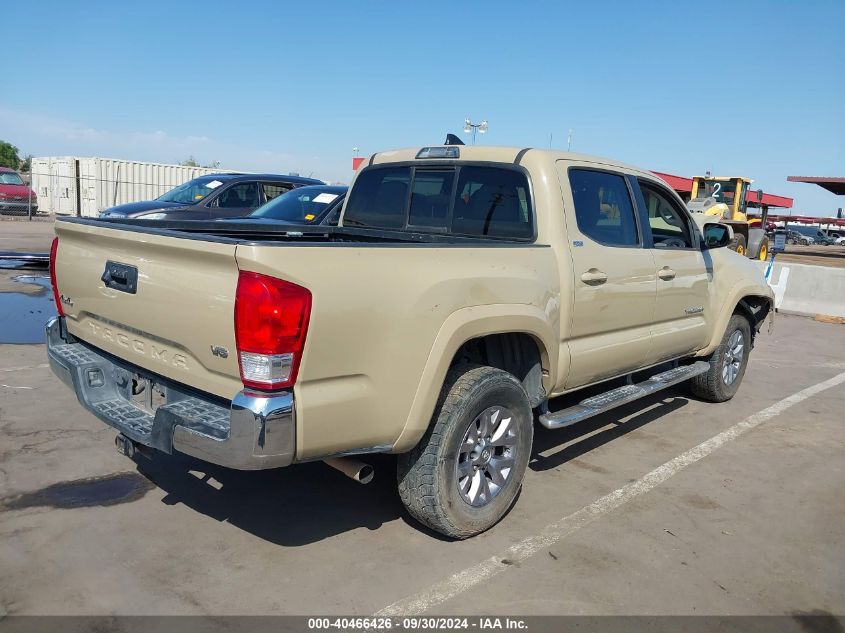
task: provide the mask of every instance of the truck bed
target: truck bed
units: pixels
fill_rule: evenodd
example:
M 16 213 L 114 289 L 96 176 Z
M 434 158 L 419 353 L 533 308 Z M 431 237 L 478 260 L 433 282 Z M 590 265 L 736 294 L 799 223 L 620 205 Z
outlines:
M 310 322 L 295 391 L 297 418 L 297 456 L 305 459 L 348 449 L 392 450 L 405 429 L 426 427 L 433 403 L 426 402 L 432 390 L 427 381 L 441 381 L 451 358 L 453 338 L 472 334 L 468 329 L 504 315 L 513 320 L 530 318 L 546 331 L 546 348 L 557 350 L 559 278 L 554 253 L 548 246 L 510 240 L 485 239 L 344 227 L 266 227 L 234 222 L 168 222 L 133 220 L 62 219 L 55 223 L 59 242 L 56 271 L 69 333 L 83 342 L 168 379 L 228 401 L 242 389 L 234 329 L 234 301 L 239 272 L 248 271 L 271 276 L 308 288 L 313 297 Z M 107 261 L 138 268 L 137 291 L 133 294 L 105 287 L 102 278 Z M 513 326 L 503 322 L 502 332 Z
M 175 232 L 186 238 L 214 241 L 253 242 L 342 243 L 452 244 L 490 246 L 525 245 L 526 241 L 492 236 L 481 238 L 423 232 L 352 227 L 348 226 L 280 225 L 276 226 L 244 220 L 191 221 L 151 220 L 120 218 L 91 219 L 87 218 L 68 218 L 61 221 L 94 226 L 113 226 L 123 230 L 160 235 L 171 235 Z

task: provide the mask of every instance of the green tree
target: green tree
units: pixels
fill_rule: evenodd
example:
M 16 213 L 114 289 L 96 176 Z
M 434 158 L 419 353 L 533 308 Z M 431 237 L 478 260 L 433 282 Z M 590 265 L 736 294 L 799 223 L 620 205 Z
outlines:
M 190 156 L 184 160 L 179 162 L 179 165 L 191 167 L 200 167 L 200 165 L 194 156 Z
M 0 141 L 0 166 L 6 167 L 14 169 L 18 169 L 20 162 L 20 158 L 18 152 L 18 148 L 8 142 Z

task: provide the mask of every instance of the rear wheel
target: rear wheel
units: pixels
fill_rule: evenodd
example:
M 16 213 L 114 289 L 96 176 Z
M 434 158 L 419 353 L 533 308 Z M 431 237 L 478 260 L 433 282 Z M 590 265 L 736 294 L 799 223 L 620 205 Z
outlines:
M 713 402 L 723 402 L 732 398 L 736 393 L 744 376 L 750 352 L 751 336 L 751 328 L 748 320 L 742 315 L 734 314 L 731 318 L 722 340 L 719 346 L 709 359 L 710 365 L 708 372 L 692 379 L 690 384 L 693 394 L 701 399 Z
M 511 507 L 519 491 L 530 454 L 533 435 L 533 418 L 527 395 L 519 381 L 509 373 L 491 367 L 463 366 L 451 371 L 443 388 L 431 426 L 415 448 L 398 458 L 398 485 L 401 499 L 412 516 L 429 527 L 450 537 L 463 539 L 487 530 L 498 522 Z

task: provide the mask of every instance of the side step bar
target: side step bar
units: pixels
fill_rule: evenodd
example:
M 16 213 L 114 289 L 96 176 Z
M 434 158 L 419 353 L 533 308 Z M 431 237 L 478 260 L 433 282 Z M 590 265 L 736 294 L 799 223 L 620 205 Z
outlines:
M 541 415 L 538 420 L 545 428 L 552 429 L 563 428 L 610 410 L 707 372 L 710 368 L 710 364 L 705 361 L 698 361 L 690 365 L 680 366 L 654 375 L 642 382 L 636 384 L 626 385 L 583 400 L 578 404 L 556 412 L 549 412 Z

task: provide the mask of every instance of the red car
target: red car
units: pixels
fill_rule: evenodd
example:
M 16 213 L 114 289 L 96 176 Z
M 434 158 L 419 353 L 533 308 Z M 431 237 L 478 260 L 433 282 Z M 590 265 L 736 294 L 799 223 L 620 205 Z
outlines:
M 30 187 L 25 184 L 19 174 L 14 170 L 4 167 L 0 167 L 0 213 L 6 213 L 18 215 L 26 215 L 30 207 L 30 201 L 33 215 L 37 212 L 37 195 Z
M 766 232 L 774 232 L 777 227 L 775 223 L 767 219 L 766 224 Z M 759 228 L 762 222 L 760 218 L 754 218 L 748 221 L 751 227 Z

